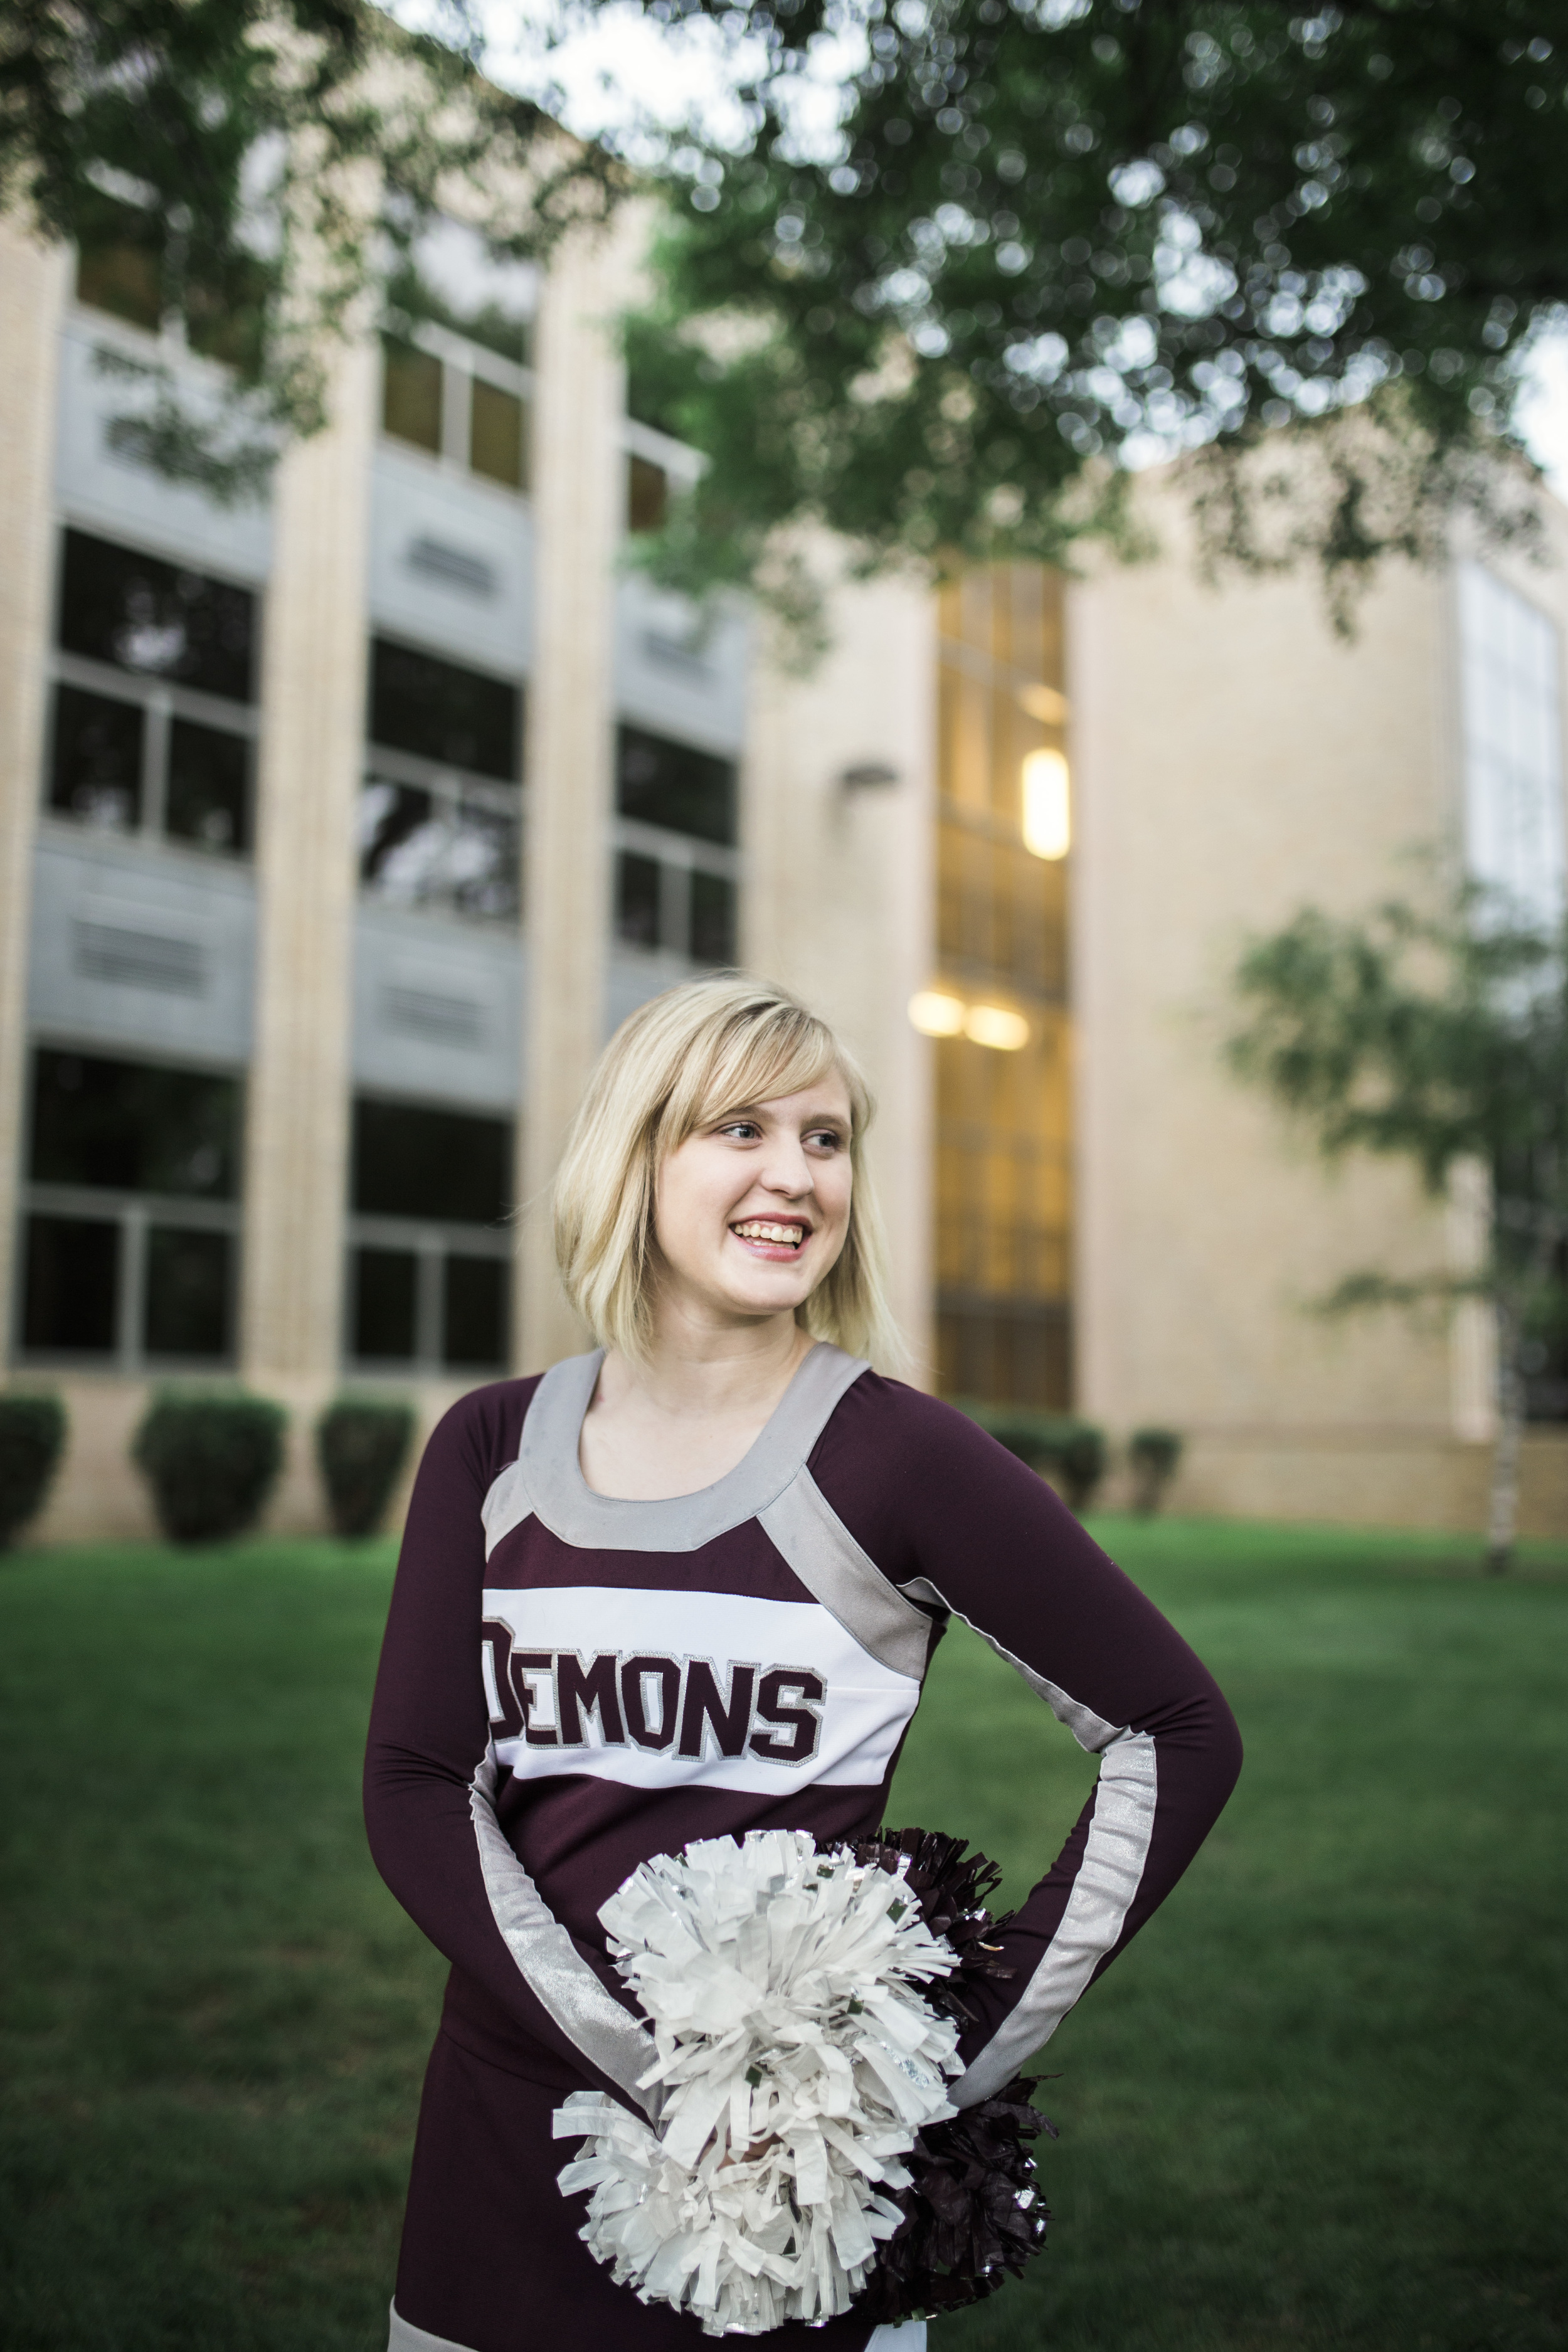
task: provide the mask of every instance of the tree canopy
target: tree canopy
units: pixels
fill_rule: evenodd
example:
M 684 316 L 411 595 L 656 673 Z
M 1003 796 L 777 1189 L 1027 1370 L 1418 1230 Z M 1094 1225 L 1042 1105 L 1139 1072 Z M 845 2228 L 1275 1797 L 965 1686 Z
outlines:
M 1052 555 L 1084 525 L 1116 521 L 1122 465 L 1184 444 L 1210 551 L 1264 565 L 1310 550 L 1347 581 L 1388 547 L 1426 553 L 1457 500 L 1485 506 L 1507 481 L 1492 461 L 1511 421 L 1521 347 L 1568 293 L 1567 11 L 1559 0 L 1348 0 L 1310 12 L 1234 0 L 864 0 L 864 50 L 833 152 L 804 161 L 791 110 L 826 0 L 759 0 L 740 13 L 767 40 L 768 64 L 753 81 L 755 144 L 742 157 L 689 148 L 686 194 L 660 248 L 666 415 L 716 458 L 686 525 L 691 550 L 744 573 L 770 524 L 804 511 L 828 518 L 869 548 Z M 751 318 L 752 338 L 694 352 L 689 321 L 715 311 Z M 1268 465 L 1292 424 L 1288 498 Z
M 1352 583 L 1386 549 L 1431 552 L 1457 503 L 1507 529 L 1528 514 L 1521 474 L 1494 462 L 1510 434 L 1523 347 L 1568 297 L 1568 0 L 1332 0 L 1296 16 L 1276 0 L 645 0 L 655 18 L 711 16 L 735 38 L 752 135 L 743 153 L 691 132 L 671 152 L 654 306 L 628 329 L 635 400 L 711 461 L 648 557 L 687 585 L 752 580 L 778 525 L 816 517 L 847 533 L 869 564 L 907 553 L 941 562 L 1059 554 L 1081 531 L 1121 528 L 1130 464 L 1183 447 L 1208 551 L 1259 566 L 1311 555 Z M 394 290 L 416 226 L 453 197 L 509 253 L 543 251 L 563 219 L 631 184 L 602 150 L 555 141 L 540 108 L 488 82 L 466 0 L 451 0 L 452 41 L 413 37 L 354 0 L 9 0 L 0 25 L 0 196 L 65 236 L 121 239 L 200 347 L 230 360 L 252 416 L 285 431 L 319 422 L 321 343 L 368 284 Z M 836 132 L 803 135 L 798 99 L 825 39 L 846 64 Z M 383 175 L 379 214 L 351 198 L 349 172 L 366 160 Z M 214 488 L 243 478 L 209 438 L 201 461 Z M 164 460 L 200 467 L 173 430 Z

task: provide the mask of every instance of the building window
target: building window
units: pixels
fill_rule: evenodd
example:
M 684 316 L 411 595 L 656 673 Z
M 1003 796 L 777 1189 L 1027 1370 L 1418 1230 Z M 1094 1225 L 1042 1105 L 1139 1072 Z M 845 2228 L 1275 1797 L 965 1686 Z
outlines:
M 521 795 L 518 782 L 523 697 L 518 686 L 380 637 L 371 646 L 369 751 L 361 803 L 361 881 L 366 894 L 394 905 L 443 908 L 471 918 L 516 920 L 521 891 Z
M 503 1370 L 510 1358 L 510 1234 L 512 1128 L 508 1120 L 421 1105 L 362 1097 L 354 1104 L 347 1316 L 350 1356 L 366 1370 Z
M 733 761 L 631 727 L 620 728 L 617 749 L 615 908 L 616 935 L 625 945 L 670 955 L 697 965 L 722 966 L 734 962 L 737 950 L 737 775 Z
M 529 376 L 527 370 L 442 328 L 412 330 L 418 339 L 388 337 L 384 340 L 382 430 L 388 437 L 426 453 L 445 465 L 515 492 L 528 488 Z
M 664 467 L 645 457 L 633 453 L 628 456 L 626 527 L 632 534 L 653 532 L 661 529 L 667 518 L 669 492 L 668 474 Z
M 1553 621 L 1525 598 L 1475 564 L 1461 566 L 1458 589 L 1463 682 L 1467 865 L 1476 879 L 1504 891 L 1524 913 L 1552 926 L 1560 921 L 1565 906 L 1560 641 Z
M 1059 577 L 1037 566 L 977 571 L 941 592 L 939 609 L 938 974 L 910 1014 L 933 1038 L 936 1059 L 938 1345 L 940 1382 L 946 1394 L 1061 1409 L 1070 1402 L 1070 1106 L 1066 992 L 1065 721 Z M 1063 783 L 1063 821 L 1045 844 L 1028 786 L 1044 771 Z
M 28 1174 L 25 1213 L 20 1350 L 31 1359 L 100 1360 L 128 1372 L 162 1365 L 219 1365 L 233 1360 L 239 1230 L 240 1084 L 232 1076 L 42 1047 L 33 1060 Z
M 252 839 L 256 598 L 249 590 L 69 529 L 63 540 L 45 796 L 51 815 L 105 831 L 163 839 L 228 857 L 247 856 Z

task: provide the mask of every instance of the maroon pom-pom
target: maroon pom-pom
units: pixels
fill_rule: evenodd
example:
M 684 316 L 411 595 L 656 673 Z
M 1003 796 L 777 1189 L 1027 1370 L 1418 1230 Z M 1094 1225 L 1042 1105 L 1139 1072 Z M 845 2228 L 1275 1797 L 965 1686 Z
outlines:
M 880 2250 L 876 2269 L 856 2305 L 857 2315 L 879 2324 L 961 2307 L 991 2294 L 1044 2245 L 1049 2215 L 1037 2188 L 1031 2144 L 1042 2131 L 1054 2137 L 1057 2130 L 1031 2104 L 1032 2081 L 1017 2075 L 995 2095 L 921 2131 L 906 2161 L 913 2185 L 893 2194 L 906 2218 Z M 994 1920 L 984 1902 L 1000 1883 L 1000 1869 L 962 1840 L 916 1828 L 881 1831 L 856 1846 L 857 1860 L 902 1873 L 931 1931 L 946 1938 L 961 1962 L 952 1976 L 930 1982 L 925 1995 L 934 2009 L 966 2022 L 976 2016 L 966 1995 L 981 1979 L 1007 1980 L 1016 1972 L 1000 1960 L 997 1935 L 1014 1915 Z

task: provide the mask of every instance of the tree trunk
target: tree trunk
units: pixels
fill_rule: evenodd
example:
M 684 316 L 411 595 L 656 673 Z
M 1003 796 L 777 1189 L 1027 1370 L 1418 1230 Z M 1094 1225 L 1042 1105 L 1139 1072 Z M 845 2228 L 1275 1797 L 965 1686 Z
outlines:
M 1498 1423 L 1492 1454 L 1485 1571 L 1499 1576 L 1510 1567 L 1516 1539 L 1520 1456 L 1525 1398 L 1520 1361 L 1521 1323 L 1508 1304 L 1500 1299 L 1493 1300 L 1497 1343 Z

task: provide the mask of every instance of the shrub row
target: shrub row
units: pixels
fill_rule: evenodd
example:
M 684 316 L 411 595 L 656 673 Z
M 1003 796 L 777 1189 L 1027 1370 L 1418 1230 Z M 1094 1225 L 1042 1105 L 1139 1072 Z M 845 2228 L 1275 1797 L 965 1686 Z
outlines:
M 1070 1507 L 1079 1512 L 1089 1507 L 1110 1465 L 1110 1451 L 1104 1431 L 1092 1423 L 1068 1416 L 1052 1415 L 1026 1408 L 959 1400 L 960 1409 L 1017 1457 L 1058 1486 Z M 1156 1513 L 1179 1465 L 1183 1448 L 1182 1435 L 1168 1429 L 1147 1427 L 1133 1432 L 1127 1442 L 1126 1459 L 1131 1474 L 1133 1507 L 1144 1516 Z
M 236 1536 L 257 1523 L 282 1466 L 288 1417 L 284 1408 L 265 1398 L 233 1391 L 167 1391 L 154 1399 L 132 1441 L 132 1460 L 148 1482 L 160 1527 L 175 1542 L 209 1542 Z M 407 1455 L 414 1431 L 414 1409 L 402 1400 L 344 1397 L 328 1407 L 315 1425 L 316 1454 L 333 1531 L 342 1538 L 367 1537 L 378 1528 Z M 59 1399 L 48 1395 L 0 1394 L 0 1547 L 4 1547 L 42 1506 L 63 1450 L 67 1417 Z

